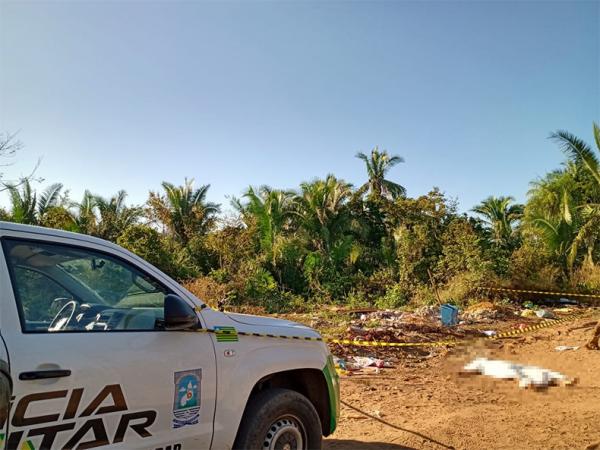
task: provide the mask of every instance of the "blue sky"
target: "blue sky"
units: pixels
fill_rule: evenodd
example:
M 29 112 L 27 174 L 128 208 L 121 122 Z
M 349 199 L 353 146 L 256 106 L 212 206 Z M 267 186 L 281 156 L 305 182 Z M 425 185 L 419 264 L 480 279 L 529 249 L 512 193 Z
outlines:
M 124 188 L 132 202 L 144 202 L 149 189 L 158 189 L 162 180 L 178 183 L 187 177 L 212 185 L 209 198 L 227 204 L 226 195 L 239 195 L 246 186 L 264 184 L 287 188 L 331 172 L 357 185 L 365 181 L 364 167 L 353 155 L 377 145 L 405 158 L 406 163 L 394 168 L 389 178 L 406 186 L 411 197 L 425 193 L 435 185 L 458 200 L 465 211 L 488 195 L 512 195 L 523 201 L 531 180 L 558 166 L 564 157 L 547 138 L 549 132 L 562 127 L 592 142 L 591 123 L 600 120 L 600 2 L 567 1 L 491 2 L 483 1 L 437 2 L 298 2 L 0 2 L 0 131 L 17 132 L 26 146 L 8 172 L 13 177 L 26 172 L 39 156 L 43 158 L 38 174 L 49 182 L 62 181 L 77 200 L 85 188 L 106 196 Z

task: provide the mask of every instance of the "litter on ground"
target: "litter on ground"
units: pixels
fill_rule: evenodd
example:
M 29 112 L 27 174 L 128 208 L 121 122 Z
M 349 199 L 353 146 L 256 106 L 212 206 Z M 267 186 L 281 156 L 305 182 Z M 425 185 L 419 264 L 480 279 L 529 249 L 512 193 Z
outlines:
M 543 309 L 536 311 L 536 313 L 537 317 L 547 319 L 553 319 L 557 317 L 551 312 L 551 311 Z
M 559 352 L 573 350 L 578 350 L 579 348 L 579 346 L 568 346 L 563 345 L 555 347 L 555 350 Z
M 576 380 L 568 377 L 558 372 L 533 366 L 523 365 L 509 361 L 497 360 L 492 360 L 483 357 L 477 358 L 468 364 L 463 368 L 463 372 L 469 374 L 480 374 L 498 379 L 517 379 L 520 388 L 544 388 L 549 386 L 558 385 L 566 386 L 574 384 Z

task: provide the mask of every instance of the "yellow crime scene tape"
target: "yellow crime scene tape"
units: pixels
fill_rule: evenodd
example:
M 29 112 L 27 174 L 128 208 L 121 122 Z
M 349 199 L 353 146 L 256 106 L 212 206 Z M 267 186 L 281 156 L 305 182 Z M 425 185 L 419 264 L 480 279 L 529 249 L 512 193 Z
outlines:
M 279 339 L 305 341 L 314 341 L 332 344 L 366 347 L 385 347 L 389 348 L 412 347 L 422 347 L 453 346 L 464 343 L 473 339 L 435 341 L 421 342 L 394 342 L 341 339 L 321 337 L 307 337 L 259 333 L 239 331 L 233 327 L 213 327 L 215 328 L 200 329 L 196 331 L 200 332 L 211 333 L 215 334 L 217 342 L 237 342 L 240 336 Z M 578 319 L 581 315 L 573 315 L 562 319 L 549 320 L 533 325 L 519 329 L 505 332 L 490 336 L 482 336 L 481 339 L 494 340 L 512 337 L 529 332 L 558 325 L 567 322 Z
M 504 288 L 490 287 L 481 287 L 478 289 L 484 290 L 519 293 L 525 293 L 546 295 L 557 296 L 573 297 L 596 298 L 600 298 L 600 294 L 592 294 L 574 293 L 564 292 L 548 291 L 544 291 L 521 289 Z
M 547 320 L 538 324 L 533 325 L 519 329 L 501 333 L 487 337 L 490 339 L 498 339 L 516 336 L 524 333 L 554 326 L 567 322 L 575 320 L 581 317 L 581 315 L 573 315 L 565 318 L 551 320 Z

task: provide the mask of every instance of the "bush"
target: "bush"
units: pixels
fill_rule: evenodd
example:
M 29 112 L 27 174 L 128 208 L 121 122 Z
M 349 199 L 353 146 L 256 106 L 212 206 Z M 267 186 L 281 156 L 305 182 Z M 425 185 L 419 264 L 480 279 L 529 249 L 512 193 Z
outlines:
M 162 236 L 154 229 L 144 225 L 131 225 L 125 229 L 117 239 L 117 244 L 134 253 L 166 273 L 177 278 L 179 273 L 174 266 L 169 254 L 165 248 L 163 243 Z
M 418 307 L 426 305 L 433 305 L 438 302 L 435 294 L 433 290 L 430 286 L 426 285 L 421 285 L 416 287 L 413 295 L 410 302 L 412 306 Z
M 261 267 L 256 267 L 253 273 L 249 274 L 245 284 L 245 295 L 252 299 L 261 299 L 272 296 L 277 292 L 277 284 L 274 278 L 268 271 Z
M 229 282 L 231 279 L 229 272 L 225 269 L 214 269 L 210 271 L 209 276 L 217 282 L 223 284 Z
M 394 284 L 388 288 L 384 296 L 378 298 L 375 302 L 376 308 L 385 309 L 396 309 L 406 305 L 408 301 L 408 296 L 406 291 L 404 287 L 399 284 Z
M 40 224 L 42 226 L 56 229 L 60 229 L 68 231 L 78 231 L 75 223 L 72 216 L 68 210 L 62 207 L 52 207 L 48 210 L 47 210 L 41 219 Z
M 527 288 L 532 288 L 540 290 L 555 290 L 563 275 L 561 268 L 558 267 L 541 240 L 531 237 L 523 242 L 522 246 L 513 252 L 510 263 L 510 280 L 512 285 L 516 287 Z
M 600 267 L 588 262 L 584 262 L 582 266 L 573 273 L 571 280 L 572 287 L 576 288 L 578 290 L 586 292 L 597 292 L 600 288 Z
M 229 289 L 229 287 L 225 284 L 220 283 L 210 276 L 201 276 L 185 283 L 184 282 L 184 287 L 194 294 L 198 298 L 212 307 L 216 308 L 219 301 L 230 298 L 232 294 Z
M 356 291 L 351 291 L 346 298 L 346 306 L 351 309 L 364 308 L 368 308 L 372 306 L 372 305 L 367 299 L 364 292 Z
M 446 303 L 452 303 L 458 306 L 464 306 L 475 299 L 479 299 L 484 293 L 477 288 L 487 284 L 494 285 L 491 279 L 480 274 L 470 272 L 466 272 L 455 276 L 439 290 L 441 300 Z
M 280 293 L 278 299 L 280 303 L 277 312 L 297 312 L 299 313 L 312 311 L 315 307 L 315 303 L 309 301 L 305 298 L 301 296 L 288 291 Z
M 392 268 L 383 268 L 374 272 L 374 273 L 367 277 L 361 274 L 356 276 L 354 282 L 357 291 L 364 293 L 365 297 L 371 299 L 375 299 L 384 296 L 390 287 L 395 285 L 397 282 L 397 276 Z
M 448 281 L 458 275 L 466 272 L 477 274 L 479 279 L 491 275 L 492 270 L 491 264 L 484 259 L 479 237 L 471 224 L 466 220 L 461 218 L 452 220 L 445 231 L 442 237 L 442 254 L 438 262 L 437 267 L 438 278 L 443 280 Z

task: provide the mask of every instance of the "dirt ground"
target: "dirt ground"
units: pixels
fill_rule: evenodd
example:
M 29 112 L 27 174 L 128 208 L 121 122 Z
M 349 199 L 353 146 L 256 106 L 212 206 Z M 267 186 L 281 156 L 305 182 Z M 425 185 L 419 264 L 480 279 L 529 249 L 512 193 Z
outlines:
M 324 441 L 324 450 L 427 449 L 453 448 L 458 449 L 597 449 L 594 445 L 600 442 L 600 352 L 582 348 L 591 335 L 592 328 L 572 330 L 591 321 L 589 317 L 515 338 L 495 341 L 489 340 L 469 348 L 441 350 L 433 357 L 403 359 L 396 367 L 384 370 L 379 374 L 345 376 L 341 378 L 342 408 L 339 426 L 335 433 Z M 520 389 L 515 381 L 499 381 L 480 376 L 461 376 L 458 369 L 476 355 L 492 357 L 540 366 L 578 379 L 578 384 L 570 387 L 552 387 L 542 391 Z M 577 351 L 556 352 L 557 345 L 581 346 Z

